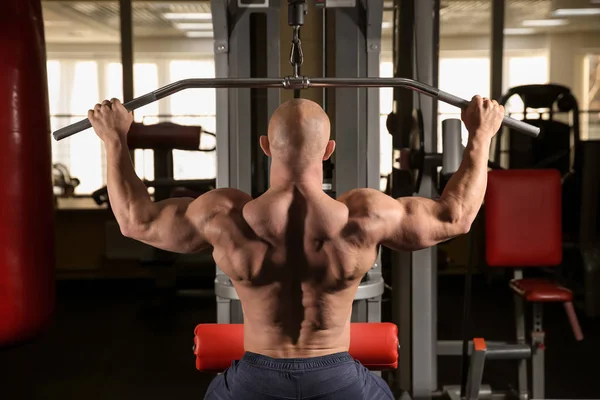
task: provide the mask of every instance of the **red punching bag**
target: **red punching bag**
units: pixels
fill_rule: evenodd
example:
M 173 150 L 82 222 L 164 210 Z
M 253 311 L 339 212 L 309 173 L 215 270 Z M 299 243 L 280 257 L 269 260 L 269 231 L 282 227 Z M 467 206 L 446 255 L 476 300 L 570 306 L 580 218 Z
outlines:
M 51 151 L 47 89 L 46 62 L 41 5 L 40 0 L 3 0 L 0 15 L 0 136 L 0 346 L 32 338 L 50 322 L 54 307 L 55 264 L 54 245 L 54 217 L 51 176 Z

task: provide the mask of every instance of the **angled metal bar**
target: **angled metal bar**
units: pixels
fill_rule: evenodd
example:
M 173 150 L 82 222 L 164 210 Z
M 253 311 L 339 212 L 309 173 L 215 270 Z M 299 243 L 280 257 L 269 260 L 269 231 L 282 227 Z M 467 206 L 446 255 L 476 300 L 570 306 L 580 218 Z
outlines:
M 432 86 L 414 80 L 403 78 L 331 78 L 286 77 L 282 78 L 244 78 L 186 79 L 172 83 L 124 104 L 127 109 L 131 111 L 186 89 L 199 88 L 263 88 L 286 89 L 299 89 L 337 87 L 337 88 L 350 87 L 356 88 L 361 87 L 401 87 L 421 93 L 460 108 L 464 108 L 469 105 L 469 101 L 440 90 Z M 61 140 L 91 127 L 90 120 L 86 119 L 67 126 L 54 132 L 53 135 L 56 140 Z M 504 126 L 518 130 L 525 134 L 535 137 L 539 135 L 540 129 L 527 123 L 506 116 L 503 121 Z

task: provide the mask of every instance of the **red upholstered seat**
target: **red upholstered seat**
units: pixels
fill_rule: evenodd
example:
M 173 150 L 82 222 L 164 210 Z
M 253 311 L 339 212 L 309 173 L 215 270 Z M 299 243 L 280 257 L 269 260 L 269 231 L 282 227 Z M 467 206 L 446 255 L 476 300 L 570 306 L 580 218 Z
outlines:
M 196 356 L 196 366 L 198 370 L 209 372 L 221 372 L 228 368 L 234 360 L 238 360 L 244 355 L 243 336 L 243 324 L 201 324 L 196 327 L 194 352 Z M 391 323 L 352 323 L 351 332 L 350 354 L 368 368 L 372 370 L 384 370 L 397 368 L 398 362 L 398 331 L 397 326 Z
M 558 170 L 546 169 L 544 170 L 491 170 L 488 175 L 488 184 L 485 199 L 486 245 L 486 258 L 488 265 L 496 267 L 556 266 L 562 262 L 562 197 L 561 178 Z M 511 288 L 529 302 L 562 302 L 566 312 L 574 334 L 577 340 L 583 340 L 583 335 L 572 302 L 573 296 L 571 291 L 550 280 L 535 279 L 513 279 L 510 284 Z
M 543 279 L 535 278 L 529 279 L 515 279 L 510 282 L 510 285 L 512 289 L 528 301 L 533 302 L 571 302 L 573 297 L 572 292 L 568 289 L 555 282 Z

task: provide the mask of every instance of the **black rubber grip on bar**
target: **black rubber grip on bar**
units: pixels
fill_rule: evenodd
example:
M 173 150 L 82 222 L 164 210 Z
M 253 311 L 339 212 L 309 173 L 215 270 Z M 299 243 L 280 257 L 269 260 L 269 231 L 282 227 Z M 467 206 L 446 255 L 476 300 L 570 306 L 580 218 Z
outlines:
M 540 128 L 519 120 L 506 116 L 505 115 L 502 125 L 509 128 L 513 129 L 532 137 L 537 138 L 540 132 Z M 443 102 L 453 105 L 462 109 L 466 108 L 470 103 L 469 101 L 461 98 L 440 90 L 438 95 L 438 99 Z
M 70 125 L 69 125 L 54 132 L 53 136 L 55 140 L 59 141 L 80 132 L 92 127 L 91 122 L 87 118 Z M 127 110 L 131 111 L 149 104 L 157 100 L 156 96 L 154 92 L 145 95 L 132 100 L 124 104 L 124 106 Z
M 91 128 L 91 124 L 89 119 L 85 119 L 72 124 L 58 130 L 53 133 L 54 139 L 58 141 L 64 139 L 84 130 Z

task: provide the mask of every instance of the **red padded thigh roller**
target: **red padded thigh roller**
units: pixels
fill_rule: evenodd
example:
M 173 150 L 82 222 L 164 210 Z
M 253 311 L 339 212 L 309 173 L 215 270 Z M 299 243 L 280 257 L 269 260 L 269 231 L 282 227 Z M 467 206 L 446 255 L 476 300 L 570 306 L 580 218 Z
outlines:
M 145 125 L 141 123 L 133 123 L 127 135 L 128 145 L 130 149 L 169 149 L 197 151 L 200 147 L 202 128 L 198 126 L 184 126 L 168 122 L 152 125 Z
M 196 356 L 196 366 L 198 370 L 208 372 L 221 372 L 228 368 L 234 360 L 240 360 L 244 353 L 243 338 L 243 324 L 201 324 L 195 328 L 195 343 L 194 352 Z M 398 333 L 397 326 L 391 323 L 352 323 L 351 328 L 351 341 L 349 353 L 366 367 L 373 370 L 396 369 L 398 364 Z

